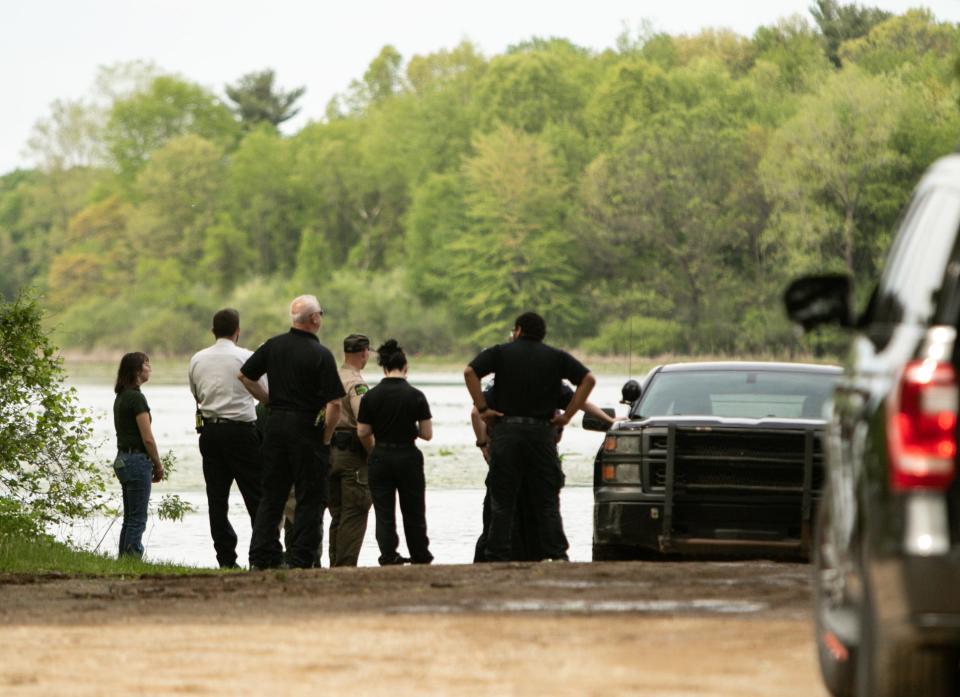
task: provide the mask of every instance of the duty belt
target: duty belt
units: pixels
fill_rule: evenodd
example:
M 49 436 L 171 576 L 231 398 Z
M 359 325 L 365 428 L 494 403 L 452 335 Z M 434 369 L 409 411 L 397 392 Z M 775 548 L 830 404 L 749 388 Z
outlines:
M 221 417 L 208 417 L 204 416 L 203 419 L 204 424 L 237 424 L 250 426 L 255 425 L 255 421 L 243 421 L 223 418 Z
M 535 418 L 531 417 L 509 416 L 499 417 L 499 423 L 517 424 L 540 425 L 549 423 L 549 419 Z
M 415 447 L 413 442 L 387 442 L 375 441 L 375 448 L 396 449 L 406 449 Z
M 355 429 L 336 429 L 332 435 L 331 444 L 335 448 L 361 454 L 365 451 Z

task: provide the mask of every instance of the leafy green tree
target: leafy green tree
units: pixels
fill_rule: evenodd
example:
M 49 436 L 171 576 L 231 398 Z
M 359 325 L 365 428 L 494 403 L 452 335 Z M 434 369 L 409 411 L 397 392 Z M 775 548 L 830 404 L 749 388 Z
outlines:
M 378 54 L 371 62 L 364 74 L 362 80 L 355 80 L 351 84 L 347 100 L 352 112 L 359 113 L 373 106 L 378 105 L 401 91 L 403 87 L 402 72 L 402 56 L 392 45 L 385 45 Z
M 457 173 L 433 174 L 415 192 L 406 220 L 406 255 L 409 279 L 413 291 L 420 297 L 429 302 L 440 303 L 445 299 L 449 285 L 446 275 L 452 263 L 453 253 L 449 246 L 468 230 L 467 207 L 464 198 L 464 182 L 461 174 Z
M 256 256 L 255 267 L 262 273 L 293 273 L 302 225 L 302 203 L 298 191 L 291 183 L 294 173 L 292 144 L 269 129 L 261 127 L 247 135 L 233 154 L 224 184 L 224 204 L 234 223 L 244 234 Z
M 350 250 L 361 237 L 361 220 L 359 211 L 363 206 L 362 197 L 367 185 L 367 174 L 361 146 L 366 130 L 366 123 L 354 118 L 347 118 L 324 124 L 311 124 L 291 140 L 293 171 L 290 180 L 292 192 L 302 211 L 302 228 L 310 228 L 324 238 L 331 264 L 336 267 L 345 263 Z
M 863 221 L 867 212 L 864 208 L 869 190 L 901 163 L 902 157 L 890 142 L 904 102 L 902 87 L 897 83 L 873 77 L 854 67 L 847 67 L 828 81 L 819 94 L 809 97 L 800 111 L 780 128 L 773 138 L 762 165 L 763 178 L 768 195 L 774 203 L 778 222 L 771 231 L 781 242 L 785 260 L 795 272 L 821 266 L 821 259 L 836 260 L 852 276 L 856 270 L 867 275 L 876 271 L 878 261 L 876 245 L 864 237 Z
M 419 95 L 450 89 L 456 91 L 460 104 L 465 105 L 470 101 L 471 96 L 468 91 L 477 77 L 482 73 L 486 65 L 486 61 L 475 44 L 465 40 L 450 50 L 443 49 L 424 56 L 415 55 L 407 64 L 406 77 L 412 91 Z
M 754 74 L 765 65 L 776 66 L 775 81 L 770 85 L 771 99 L 778 93 L 786 94 L 799 94 L 812 92 L 833 72 L 834 67 L 824 52 L 821 37 L 805 19 L 797 16 L 777 22 L 775 25 L 757 28 L 752 40 L 754 55 Z
M 572 121 L 579 124 L 582 120 L 582 113 L 595 73 L 588 54 L 566 41 L 555 40 L 548 42 L 534 42 L 514 49 L 508 54 L 495 57 L 490 62 L 478 86 L 478 97 L 486 122 L 492 124 L 499 122 L 529 133 L 538 133 L 551 121 Z
M 722 63 L 733 75 L 742 75 L 748 70 L 753 60 L 751 43 L 748 39 L 728 29 L 705 29 L 694 35 L 674 37 L 673 44 L 678 65 L 685 66 L 701 60 L 716 61 Z
M 264 123 L 277 127 L 297 114 L 300 110 L 295 104 L 307 90 L 304 86 L 287 91 L 274 87 L 275 73 L 271 68 L 263 71 L 249 73 L 241 77 L 236 84 L 226 86 L 225 91 L 227 95 L 236 105 L 235 110 L 244 126 L 249 129 Z
M 197 135 L 189 134 L 172 139 L 155 152 L 137 178 L 136 191 L 141 202 L 129 224 L 130 231 L 140 252 L 159 258 L 172 258 L 185 268 L 194 269 L 204 250 L 204 231 L 214 223 L 220 190 L 223 185 L 224 156 L 215 144 Z
M 228 213 L 219 213 L 214 224 L 207 228 L 203 235 L 203 254 L 200 265 L 204 273 L 204 280 L 207 284 L 216 286 L 221 292 L 229 290 L 240 283 L 245 277 L 256 269 L 256 256 L 248 238 L 235 224 Z
M 815 0 L 815 4 L 809 8 L 824 38 L 826 55 L 837 68 L 841 66 L 840 46 L 845 42 L 866 35 L 872 27 L 889 18 L 892 14 L 875 7 L 862 6 L 858 4 L 842 4 L 837 0 Z
M 853 63 L 871 73 L 892 73 L 905 68 L 909 70 L 913 78 L 922 78 L 931 74 L 944 82 L 949 82 L 949 60 L 955 53 L 958 40 L 958 30 L 956 25 L 944 22 L 938 22 L 929 10 L 915 9 L 877 24 L 865 35 L 842 44 L 839 50 L 839 56 L 844 63 Z
M 709 350 L 722 348 L 733 339 L 729 319 L 736 316 L 737 304 L 745 299 L 736 293 L 739 273 L 757 279 L 756 262 L 750 259 L 750 230 L 762 230 L 764 209 L 753 207 L 757 193 L 756 153 L 749 144 L 748 131 L 731 121 L 731 114 L 714 101 L 689 109 L 675 106 L 626 131 L 610 153 L 600 157 L 590 168 L 583 189 L 585 235 L 583 241 L 585 260 L 594 276 L 626 277 L 627 282 L 641 282 L 668 300 L 664 305 L 682 325 L 687 349 Z
M 75 391 L 64 386 L 65 375 L 56 349 L 47 339 L 42 326 L 42 311 L 34 300 L 22 296 L 11 302 L 0 303 L 0 530 L 6 529 L 11 518 L 17 518 L 19 527 L 38 533 L 50 525 L 89 514 L 101 506 L 104 483 L 99 466 L 93 462 L 89 446 L 91 435 L 91 417 L 78 405 Z
M 39 252 L 48 232 L 48 226 L 30 220 L 33 216 L 32 190 L 42 175 L 35 171 L 18 170 L 0 177 L 0 299 L 13 300 L 21 289 L 39 276 Z M 38 240 L 42 244 L 36 247 Z
M 669 83 L 666 72 L 657 65 L 638 55 L 633 54 L 625 57 L 609 67 L 585 107 L 585 119 L 589 133 L 608 142 L 621 133 L 626 123 L 631 120 L 641 120 L 664 107 L 669 101 Z
M 162 76 L 154 79 L 146 90 L 136 92 L 113 103 L 104 134 L 105 142 L 112 159 L 124 182 L 131 182 L 153 153 L 169 141 L 180 136 L 192 134 L 217 144 L 222 149 L 230 149 L 236 142 L 240 129 L 228 107 L 218 100 L 216 96 L 202 87 L 173 76 Z
M 72 101 L 56 100 L 50 106 L 50 115 L 37 121 L 27 142 L 27 151 L 44 171 L 61 171 L 77 167 L 86 167 L 101 164 L 104 158 L 101 134 L 105 118 L 101 110 L 81 100 Z
M 522 310 L 541 308 L 550 324 L 562 336 L 574 333 L 585 315 L 576 295 L 579 273 L 573 240 L 566 226 L 569 187 L 548 147 L 536 137 L 505 126 L 486 136 L 477 137 L 474 155 L 464 165 L 468 227 L 450 247 L 452 254 L 449 270 L 445 274 L 451 306 L 475 329 L 468 339 L 474 345 L 488 344 L 498 338 L 507 324 Z
M 294 284 L 298 287 L 305 288 L 318 287 L 327 282 L 333 269 L 330 259 L 330 249 L 324 237 L 313 228 L 306 228 L 301 234 L 299 247 L 296 258 L 296 268 L 293 278 Z

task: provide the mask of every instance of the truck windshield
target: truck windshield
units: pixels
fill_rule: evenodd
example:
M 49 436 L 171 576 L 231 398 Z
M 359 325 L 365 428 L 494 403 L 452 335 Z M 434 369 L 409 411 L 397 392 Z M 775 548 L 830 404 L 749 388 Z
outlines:
M 631 416 L 635 418 L 658 416 L 711 416 L 733 418 L 789 418 L 822 419 L 824 406 L 831 394 L 840 373 L 813 371 L 735 370 L 704 370 L 695 371 L 660 372 L 654 375 Z

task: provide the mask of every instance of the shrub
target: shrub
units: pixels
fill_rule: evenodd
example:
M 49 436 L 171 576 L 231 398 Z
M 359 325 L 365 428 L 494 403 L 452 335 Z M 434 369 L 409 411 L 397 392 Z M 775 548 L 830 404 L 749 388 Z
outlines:
M 635 316 L 606 322 L 596 336 L 581 343 L 581 349 L 588 353 L 603 355 L 625 354 L 630 353 L 634 355 L 653 356 L 671 352 L 681 348 L 682 340 L 682 330 L 679 324 L 671 320 L 642 316 Z
M 0 516 L 6 519 L 0 528 L 41 530 L 48 525 L 87 515 L 102 506 L 104 481 L 90 454 L 91 417 L 78 405 L 75 391 L 64 386 L 65 374 L 55 348 L 43 332 L 41 310 L 33 298 L 21 296 L 12 302 L 0 303 Z

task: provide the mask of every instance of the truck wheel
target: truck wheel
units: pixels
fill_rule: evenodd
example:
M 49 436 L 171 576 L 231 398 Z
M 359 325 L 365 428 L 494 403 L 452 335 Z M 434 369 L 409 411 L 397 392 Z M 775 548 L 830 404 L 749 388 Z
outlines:
M 886 637 L 882 627 L 877 623 L 868 594 L 862 613 L 862 636 L 857 657 L 857 696 L 862 697 L 948 697 L 955 695 L 958 675 L 958 654 L 956 650 L 938 647 L 923 647 Z
M 844 618 L 851 619 L 855 617 L 855 611 L 842 585 L 842 572 L 839 568 L 837 552 L 829 541 L 830 519 L 830 506 L 826 501 L 819 511 L 812 552 L 814 564 L 813 586 L 815 640 L 822 679 L 827 689 L 833 697 L 853 697 L 856 649 L 852 642 L 841 639 L 837 628 Z

